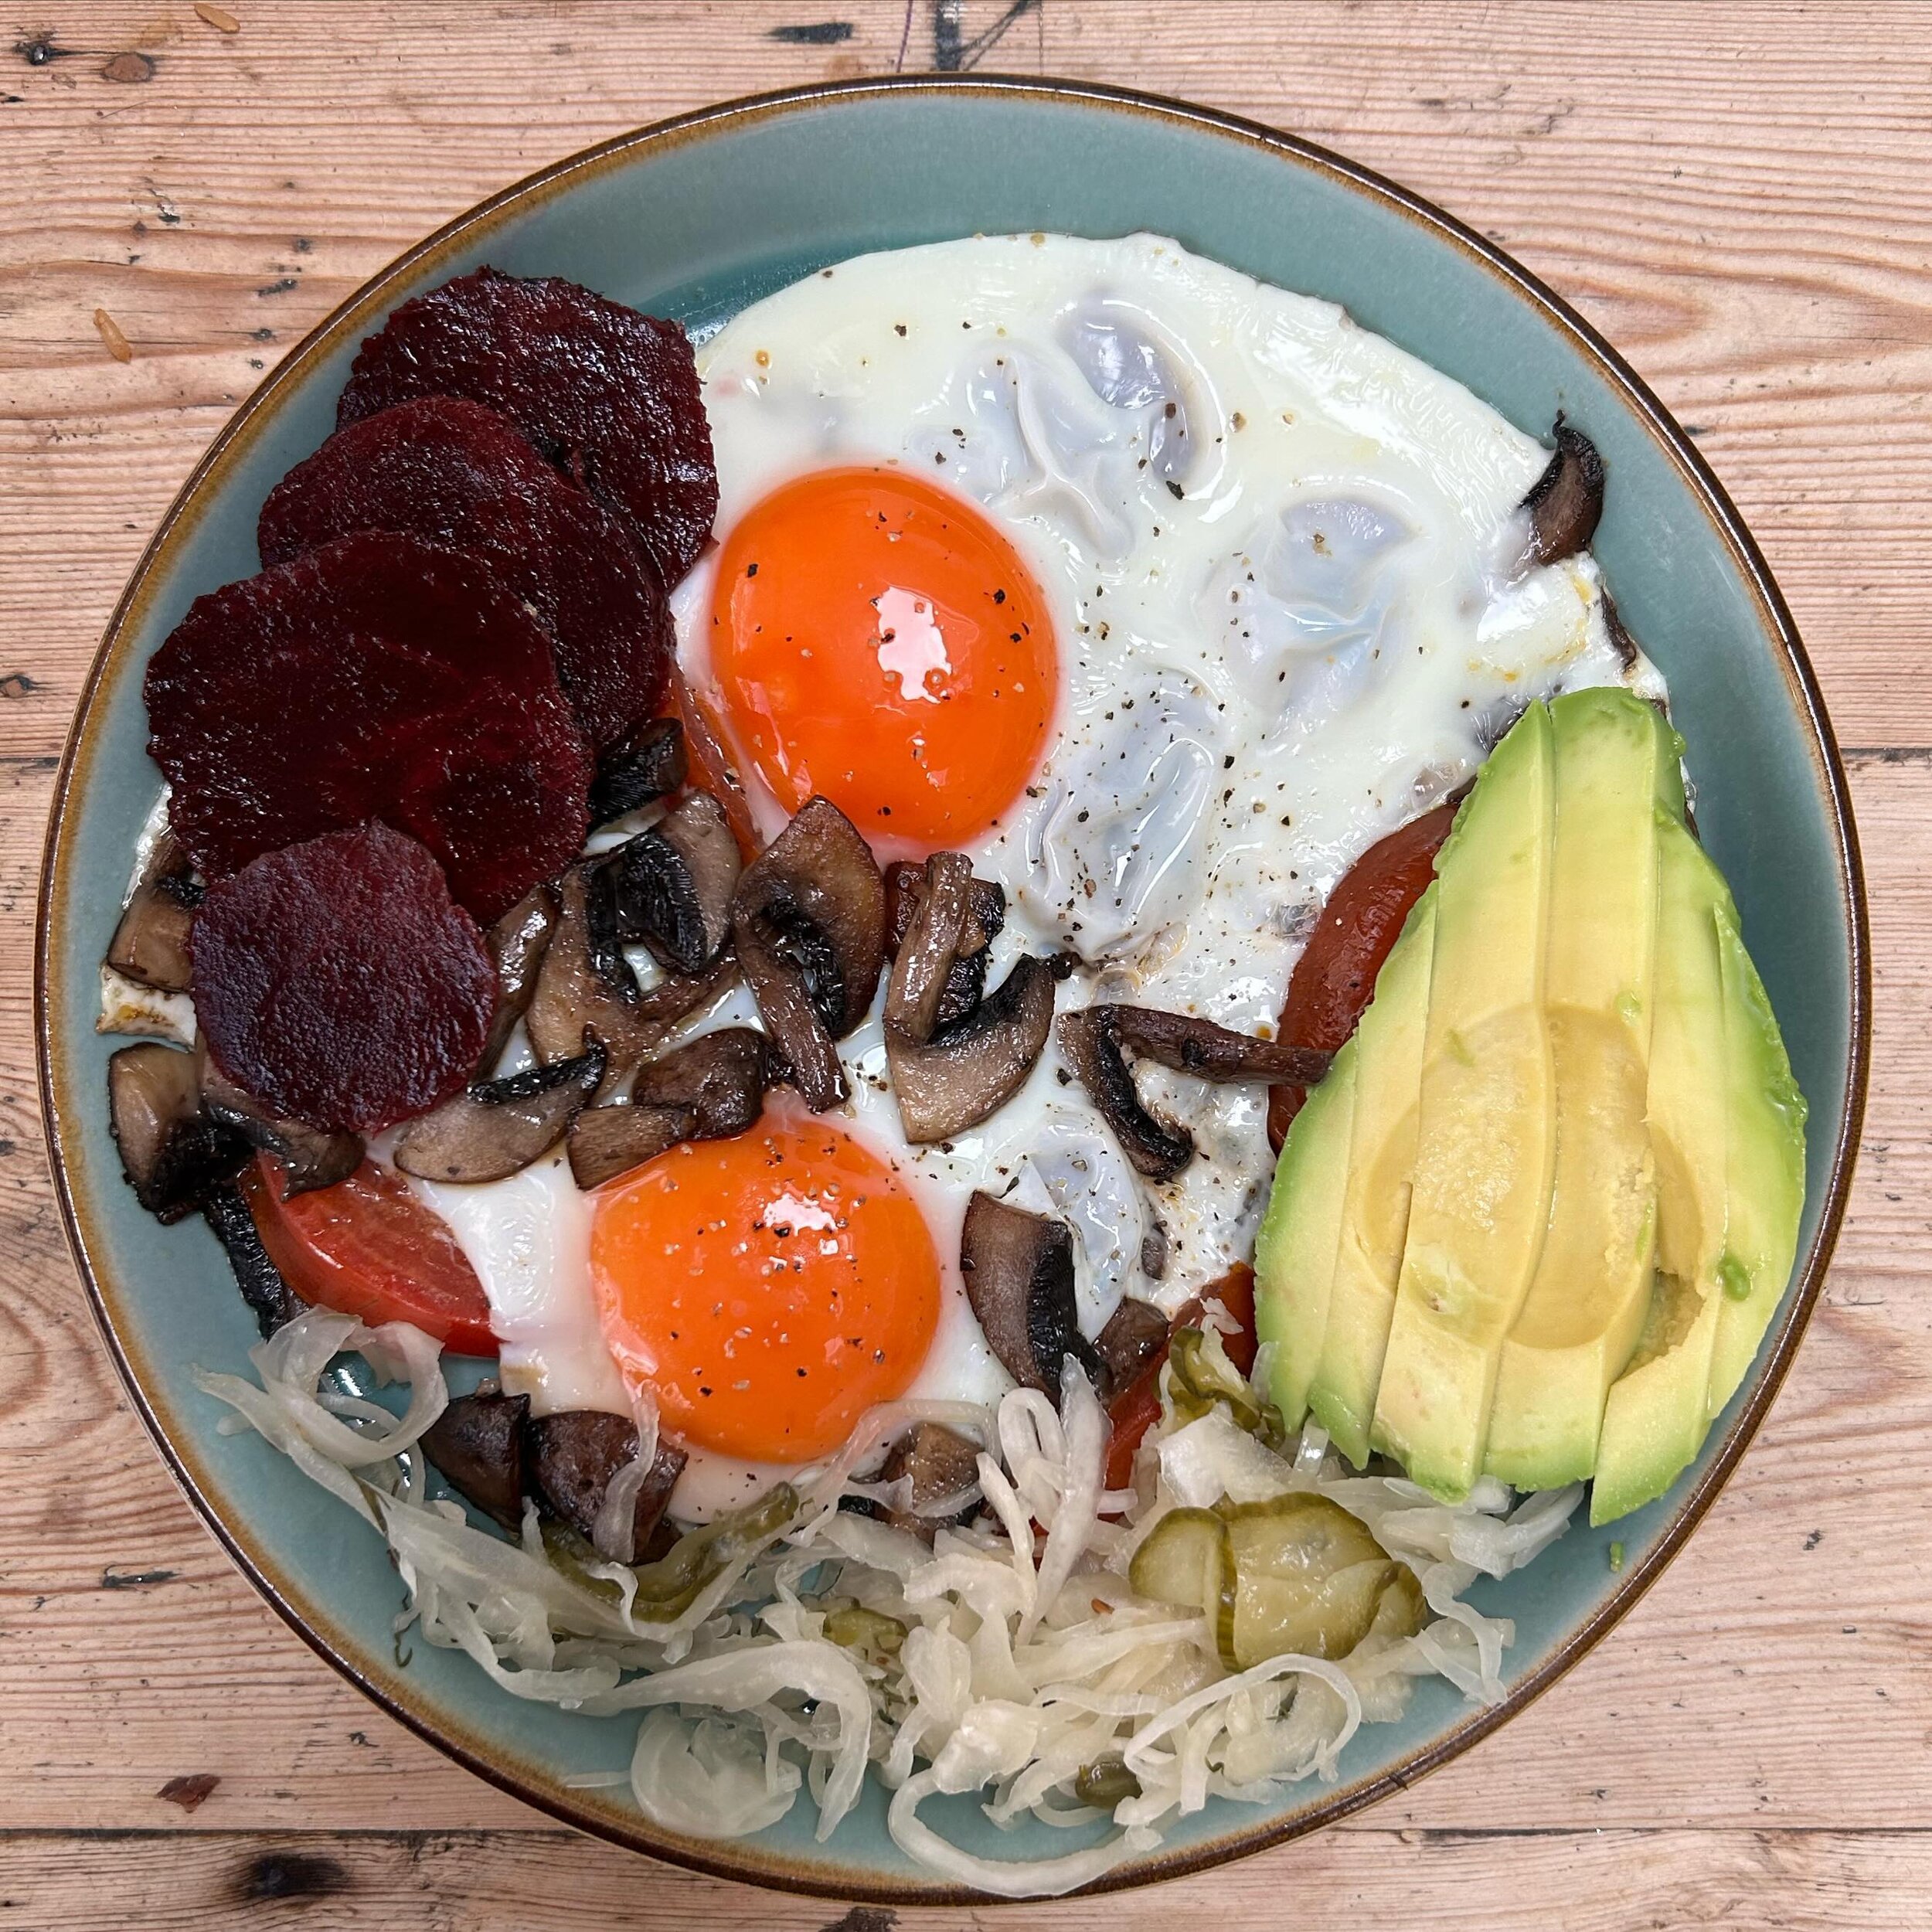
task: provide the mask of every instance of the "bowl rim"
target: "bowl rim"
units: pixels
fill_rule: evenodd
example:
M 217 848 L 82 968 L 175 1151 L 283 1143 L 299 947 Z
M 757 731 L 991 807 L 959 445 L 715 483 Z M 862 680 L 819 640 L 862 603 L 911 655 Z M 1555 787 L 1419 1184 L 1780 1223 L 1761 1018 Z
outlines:
M 906 1906 L 1009 1904 L 969 1886 L 886 1879 L 857 1867 L 747 1860 L 736 1844 L 660 1837 L 647 1822 L 587 1809 L 564 1787 L 533 1787 L 512 1760 L 457 1736 L 427 1706 L 372 1677 L 296 1602 L 242 1524 L 226 1521 L 188 1444 L 176 1442 L 146 1392 L 132 1335 L 122 1334 L 91 1258 L 88 1208 L 73 1185 L 57 1094 L 65 1045 L 53 1022 L 59 969 L 53 923 L 56 897 L 70 906 L 68 823 L 94 749 L 96 703 L 107 675 L 177 547 L 219 497 L 228 472 L 323 357 L 386 306 L 395 287 L 526 210 L 634 158 L 872 95 L 975 97 L 1118 113 L 1233 142 L 1321 175 L 1404 218 L 1459 251 L 1553 326 L 1600 376 L 1682 474 L 1752 594 L 1803 726 L 1828 818 L 1849 943 L 1849 1026 L 1844 1112 L 1832 1148 L 1818 1225 L 1758 1363 L 1747 1397 L 1658 1539 L 1575 1630 L 1494 1706 L 1471 1712 L 1406 1760 L 1338 1787 L 1290 1818 L 1270 1818 L 1131 1862 L 1069 1896 L 1129 1889 L 1200 1872 L 1307 1835 L 1403 1787 L 1461 1754 L 1537 1699 L 1594 1647 L 1645 1593 L 1683 1546 L 1734 1470 L 1781 1388 L 1820 1292 L 1845 1216 L 1865 1109 L 1871 1056 L 1871 957 L 1866 890 L 1845 768 L 1813 669 L 1787 606 L 1755 540 L 1705 458 L 1645 383 L 1590 322 L 1502 249 L 1423 197 L 1324 147 L 1243 117 L 1144 91 L 1087 81 L 978 72 L 859 77 L 744 96 L 667 118 L 600 142 L 537 171 L 467 209 L 390 261 L 318 322 L 264 379 L 217 434 L 162 517 L 117 600 L 82 685 L 60 763 L 49 812 L 36 910 L 33 993 L 39 1093 L 56 1199 L 69 1249 L 117 1375 L 165 1464 L 230 1559 L 296 1634 L 366 1696 L 435 1748 L 507 1794 L 590 1835 L 713 1877 L 821 1898 Z

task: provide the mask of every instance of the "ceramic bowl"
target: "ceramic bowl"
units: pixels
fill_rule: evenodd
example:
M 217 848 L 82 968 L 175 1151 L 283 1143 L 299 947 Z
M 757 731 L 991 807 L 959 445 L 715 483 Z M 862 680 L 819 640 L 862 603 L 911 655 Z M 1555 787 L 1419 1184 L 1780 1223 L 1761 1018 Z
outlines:
M 1682 1543 L 1737 1461 L 1788 1366 L 1818 1291 L 1842 1211 L 1866 1077 L 1869 974 L 1860 872 L 1844 776 L 1805 653 L 1758 549 L 1692 444 L 1613 349 L 1539 281 L 1475 234 L 1403 190 L 1315 147 L 1199 109 L 1087 86 L 976 77 L 855 83 L 726 105 L 619 139 L 530 179 L 455 221 L 376 278 L 287 358 L 216 440 L 164 521 L 116 611 L 85 689 L 56 793 L 41 911 L 38 993 L 43 1096 L 60 1196 L 81 1275 L 134 1402 L 191 1499 L 263 1595 L 321 1655 L 406 1723 L 476 1772 L 577 1827 L 685 1865 L 759 1883 L 886 1903 L 936 1903 L 962 1895 L 911 1865 L 889 1842 L 878 1789 L 825 1845 L 814 1842 L 810 1804 L 760 1836 L 732 1843 L 682 1840 L 645 1823 L 621 1789 L 583 1789 L 572 1781 L 627 1764 L 633 1723 L 578 1719 L 502 1695 L 458 1653 L 391 1645 L 399 1584 L 378 1539 L 257 1437 L 217 1434 L 218 1407 L 191 1386 L 192 1366 L 243 1371 L 255 1328 L 199 1220 L 161 1231 L 124 1187 L 107 1130 L 103 1069 L 114 1042 L 94 1033 L 97 969 L 157 777 L 144 751 L 143 665 L 195 596 L 255 570 L 255 516 L 269 487 L 325 438 L 355 345 L 400 301 L 485 261 L 513 273 L 560 274 L 697 328 L 819 267 L 862 252 L 984 232 L 1052 230 L 1098 237 L 1148 229 L 1273 283 L 1331 299 L 1540 437 L 1563 410 L 1598 442 L 1611 479 L 1596 549 L 1628 623 L 1667 675 L 1696 778 L 1699 828 L 1730 879 L 1812 1114 L 1801 1262 L 1755 1367 L 1690 1469 L 1664 1500 L 1614 1526 L 1622 1568 L 1609 1563 L 1610 1534 L 1577 1525 L 1530 1570 L 1472 1594 L 1516 1621 L 1503 1704 L 1479 1710 L 1439 1679 L 1423 1682 L 1404 1721 L 1359 1732 L 1333 1785 L 1307 1783 L 1271 1810 L 1215 1801 L 1105 1883 L 1129 1886 L 1202 1868 L 1329 1822 L 1440 1764 L 1505 1723 L 1604 1635 Z M 1067 1842 L 1042 1826 L 1001 1835 L 964 1798 L 940 1823 L 982 1852 L 1012 1855 Z

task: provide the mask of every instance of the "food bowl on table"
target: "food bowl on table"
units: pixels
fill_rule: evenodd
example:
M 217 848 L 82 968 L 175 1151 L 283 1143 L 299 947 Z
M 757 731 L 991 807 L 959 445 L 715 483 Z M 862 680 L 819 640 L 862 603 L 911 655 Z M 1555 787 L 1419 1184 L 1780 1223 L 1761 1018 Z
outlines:
M 1611 479 L 1594 549 L 1625 624 L 1664 676 L 1696 787 L 1696 828 L 1729 880 L 1811 1123 L 1797 1264 L 1762 1348 L 1689 1468 L 1657 1502 L 1595 1529 L 1580 1515 L 1532 1566 L 1469 1590 L 1472 1605 L 1514 1622 L 1498 1702 L 1472 1703 L 1440 1676 L 1420 1680 L 1401 1718 L 1355 1732 L 1328 1780 L 1308 1778 L 1260 1805 L 1217 1798 L 1170 1824 L 1158 1847 L 1111 1863 L 1094 1883 L 1134 1885 L 1201 1869 L 1315 1828 L 1411 1781 L 1502 1724 L 1600 1638 L 1679 1549 L 1743 1453 L 1792 1359 L 1830 1255 L 1850 1177 L 1869 1057 L 1869 965 L 1862 879 L 1842 770 L 1810 667 L 1776 585 L 1734 509 L 1683 432 L 1596 332 L 1498 250 L 1416 198 L 1338 158 L 1267 130 L 1169 102 L 1079 85 L 977 78 L 855 83 L 723 106 L 619 139 L 543 172 L 461 217 L 370 282 L 287 359 L 219 438 L 165 520 L 117 607 L 85 691 L 56 791 L 41 913 L 38 990 L 43 1090 L 63 1211 L 97 1317 L 136 1405 L 188 1495 L 253 1583 L 304 1638 L 378 1702 L 462 1764 L 574 1826 L 700 1870 L 779 1887 L 900 1903 L 966 1901 L 978 1893 L 909 1859 L 886 1830 L 887 1791 L 870 1777 L 854 1811 L 821 1843 L 809 1801 L 752 1836 L 717 1841 L 648 1821 L 625 1788 L 636 1715 L 591 1718 L 506 1695 L 455 1650 L 392 1642 L 399 1580 L 378 1536 L 252 1433 L 226 1434 L 196 1372 L 245 1375 L 258 1332 L 212 1234 L 194 1219 L 160 1236 L 123 1183 L 103 1097 L 112 1039 L 97 1033 L 101 955 L 155 791 L 141 682 L 145 665 L 199 595 L 254 571 L 257 515 L 283 473 L 323 443 L 356 348 L 402 302 L 485 264 L 515 276 L 560 276 L 705 335 L 753 301 L 856 255 L 975 235 L 1167 236 L 1207 260 L 1332 303 L 1540 439 L 1560 417 L 1587 429 Z M 1068 1849 L 1066 1835 L 1030 1818 L 1001 1831 L 968 1795 L 934 1800 L 930 1813 L 952 1839 L 985 1858 L 1043 1858 Z

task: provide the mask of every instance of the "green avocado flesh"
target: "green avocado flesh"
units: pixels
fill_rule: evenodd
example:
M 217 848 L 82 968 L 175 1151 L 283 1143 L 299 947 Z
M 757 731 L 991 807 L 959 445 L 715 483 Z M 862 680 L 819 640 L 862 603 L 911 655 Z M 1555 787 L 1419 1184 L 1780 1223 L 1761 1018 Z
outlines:
M 1494 752 L 1437 859 L 1437 879 L 1410 916 L 1352 1039 L 1291 1130 L 1257 1250 L 1257 1324 L 1272 1350 L 1272 1395 L 1291 1424 L 1311 1413 L 1357 1468 L 1379 1451 L 1434 1495 L 1458 1500 L 1485 1474 L 1529 1490 L 1593 1479 L 1592 1522 L 1605 1522 L 1661 1495 L 1687 1465 L 1749 1368 L 1789 1280 L 1804 1198 L 1804 1105 L 1723 877 L 1685 825 L 1680 743 L 1656 709 L 1624 690 L 1590 689 L 1533 705 Z

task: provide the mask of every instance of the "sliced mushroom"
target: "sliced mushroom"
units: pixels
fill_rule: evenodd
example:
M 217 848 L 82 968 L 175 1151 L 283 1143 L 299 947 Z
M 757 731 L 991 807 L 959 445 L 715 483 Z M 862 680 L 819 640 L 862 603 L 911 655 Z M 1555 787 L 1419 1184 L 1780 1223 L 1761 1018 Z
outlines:
M 541 883 L 490 927 L 485 937 L 497 970 L 498 991 L 489 1034 L 478 1065 L 486 1072 L 496 1067 L 515 1026 L 529 1005 L 558 918 L 557 897 L 549 886 Z
M 699 975 L 674 975 L 642 994 L 619 947 L 601 945 L 594 953 L 583 868 L 566 872 L 559 886 L 560 913 L 525 1019 L 532 1047 L 540 1061 L 573 1059 L 583 1050 L 587 1032 L 603 1043 L 608 1054 L 603 1090 L 606 1097 L 617 1090 L 638 1063 L 665 1043 L 678 1022 L 723 993 L 736 973 L 733 963 L 722 960 Z
M 1071 1230 L 1057 1219 L 1022 1210 L 978 1191 L 969 1202 L 962 1230 L 961 1264 L 968 1297 L 992 1350 L 1017 1382 L 1059 1399 L 1064 1359 L 1070 1354 L 1097 1374 L 1098 1359 L 1078 1329 Z
M 580 1054 L 570 1060 L 543 1063 L 499 1080 L 477 1084 L 406 1126 L 395 1145 L 394 1164 L 406 1172 L 440 1182 L 481 1183 L 507 1178 L 529 1166 L 556 1145 L 601 1083 L 608 1060 L 605 1048 L 593 1036 Z
M 937 1526 L 970 1515 L 980 1494 L 978 1475 L 978 1445 L 968 1437 L 937 1423 L 922 1420 L 892 1449 L 879 1473 L 881 1482 L 903 1485 L 903 1505 L 886 1512 L 883 1519 L 893 1526 L 923 1536 L 929 1543 Z
M 105 964 L 125 978 L 158 991 L 186 992 L 192 984 L 189 937 L 202 892 L 193 879 L 189 857 L 171 832 L 164 828 L 157 837 L 111 940 Z
M 1235 1032 L 1196 1017 L 1127 1005 L 1101 1005 L 1063 1016 L 1059 1026 L 1060 1044 L 1070 1065 L 1138 1171 L 1155 1180 L 1168 1179 L 1187 1165 L 1196 1151 L 1192 1136 L 1185 1127 L 1153 1114 L 1141 1100 L 1125 1056 L 1130 1052 L 1178 1071 L 1218 1083 L 1250 1080 L 1313 1084 L 1326 1072 L 1330 1055 Z
M 282 1199 L 335 1185 L 348 1178 L 362 1162 L 366 1150 L 362 1138 L 350 1131 L 328 1130 L 268 1112 L 262 1103 L 223 1074 L 208 1053 L 204 1043 L 196 1053 L 202 1106 L 212 1119 L 241 1134 L 253 1148 L 272 1156 L 281 1171 Z
M 1325 1075 L 1332 1056 L 1327 1053 L 1234 1032 L 1198 1017 L 1129 1005 L 1099 1009 L 1110 1015 L 1123 1044 L 1130 1052 L 1171 1069 L 1216 1083 L 1281 1080 L 1305 1086 L 1318 1083 Z
M 1152 1304 L 1131 1296 L 1124 1296 L 1094 1339 L 1094 1348 L 1105 1376 L 1103 1398 L 1131 1386 L 1168 1345 L 1170 1328 L 1169 1318 Z
M 165 1223 L 177 1221 L 203 1202 L 216 1188 L 233 1179 L 252 1155 L 250 1142 L 232 1128 L 212 1118 L 202 1108 L 196 1056 L 155 1042 L 120 1049 L 108 1060 L 110 1124 L 128 1179 L 141 1206 Z
M 585 1110 L 572 1123 L 566 1145 L 567 1156 L 577 1188 L 587 1192 L 656 1158 L 681 1142 L 695 1137 L 696 1111 L 688 1106 L 604 1106 Z
M 790 1070 L 789 1078 L 815 1111 L 843 1102 L 850 1090 L 833 1043 L 856 1027 L 869 1010 L 884 962 L 885 911 L 883 883 L 868 845 L 848 818 L 825 798 L 808 800 L 781 834 L 742 875 L 733 903 L 733 923 L 736 950 L 767 1029 Z
M 526 1482 L 526 1432 L 529 1420 L 529 1398 L 495 1392 L 453 1397 L 420 1438 L 424 1454 L 447 1481 L 469 1501 L 505 1528 L 515 1532 L 522 1523 Z
M 750 1129 L 760 1117 L 770 1073 L 766 1036 L 750 1028 L 724 1028 L 704 1034 L 639 1069 L 629 1106 L 600 1107 L 580 1114 L 572 1125 L 568 1153 L 578 1186 L 587 1191 L 660 1155 L 683 1140 L 733 1138 Z
M 589 795 L 590 822 L 594 828 L 611 822 L 680 788 L 688 780 L 688 760 L 682 727 L 676 719 L 662 717 L 644 726 L 627 742 L 611 747 L 600 756 Z
M 1057 1029 L 1061 1051 L 1137 1171 L 1155 1181 L 1170 1179 L 1189 1165 L 1196 1151 L 1192 1138 L 1185 1128 L 1152 1114 L 1141 1102 L 1123 1051 L 1118 1031 L 1110 1024 L 1111 1008 L 1094 1007 L 1062 1015 Z
M 730 937 L 732 899 L 743 869 L 740 855 L 723 807 L 709 793 L 692 791 L 657 825 L 631 838 L 603 860 L 590 878 L 594 924 L 607 924 L 617 942 L 641 940 L 667 969 L 689 975 L 702 971 L 719 959 Z
M 923 1044 L 888 1022 L 884 1036 L 893 1087 L 906 1138 L 917 1144 L 943 1141 L 985 1120 L 1023 1085 L 1046 1046 L 1053 1024 L 1056 974 L 1052 962 L 1028 954 L 1016 960 L 1001 985 L 961 1019 L 941 1027 Z
M 1604 507 L 1605 471 L 1600 456 L 1589 437 L 1567 426 L 1560 413 L 1551 431 L 1556 448 L 1548 465 L 1526 495 L 1520 507 L 1529 514 L 1530 528 L 1519 567 L 1552 564 L 1588 547 Z
M 961 949 L 971 908 L 971 862 L 962 853 L 941 851 L 929 858 L 890 975 L 885 1013 L 886 1024 L 917 1045 L 930 1041 L 939 1022 L 939 1010 L 952 968 Z
M 1614 600 L 1607 589 L 1601 591 L 1601 606 L 1608 638 L 1622 669 L 1627 672 L 1635 669 L 1640 655 L 1637 641 L 1622 620 Z
M 941 1026 L 965 1015 L 981 998 L 990 958 L 988 944 L 1005 924 L 1005 903 L 1004 890 L 997 883 L 973 878 L 970 887 L 971 904 L 963 934 L 937 1009 L 937 1021 Z M 897 956 L 924 888 L 925 868 L 912 862 L 896 862 L 885 870 L 889 954 Z
M 204 1217 L 223 1246 L 242 1297 L 255 1314 L 264 1338 L 269 1337 L 285 1322 L 304 1311 L 306 1305 L 291 1290 L 267 1253 L 246 1198 L 236 1186 L 225 1183 L 212 1189 L 201 1204 Z
M 607 1488 L 618 1471 L 636 1458 L 639 1445 L 637 1428 L 628 1417 L 594 1411 L 573 1411 L 547 1416 L 530 1422 L 526 1434 L 530 1484 L 541 1504 L 587 1539 L 594 1540 Z M 645 1550 L 687 1460 L 685 1451 L 669 1442 L 660 1442 L 655 1459 L 637 1494 L 632 1520 L 631 1552 Z

